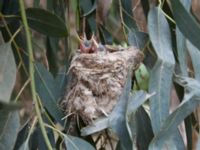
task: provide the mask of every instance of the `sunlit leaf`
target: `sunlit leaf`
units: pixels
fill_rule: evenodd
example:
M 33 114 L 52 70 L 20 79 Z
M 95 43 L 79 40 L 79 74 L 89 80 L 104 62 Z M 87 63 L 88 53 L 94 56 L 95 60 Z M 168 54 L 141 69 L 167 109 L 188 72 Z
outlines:
M 9 102 L 10 101 L 10 97 L 15 83 L 16 75 L 16 66 L 14 56 L 11 47 L 11 43 L 7 43 L 0 45 L 0 95 L 1 101 L 5 102 Z
M 135 72 L 135 77 L 137 81 L 137 86 L 139 86 L 139 89 L 142 90 L 146 90 L 147 92 L 148 88 L 149 78 L 149 73 L 146 68 L 144 64 L 141 64 L 137 70 Z

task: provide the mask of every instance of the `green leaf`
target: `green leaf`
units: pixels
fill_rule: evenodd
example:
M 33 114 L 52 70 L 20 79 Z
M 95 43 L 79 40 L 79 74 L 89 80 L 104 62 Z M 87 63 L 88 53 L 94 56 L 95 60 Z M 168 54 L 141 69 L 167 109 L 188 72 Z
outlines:
M 13 112 L 11 113 L 6 110 L 0 110 L 0 141 L 0 149 L 3 150 L 12 150 L 14 148 L 15 142 L 17 138 L 17 134 L 20 127 L 20 120 L 18 112 Z
M 180 69 L 182 75 L 187 76 L 187 62 L 186 51 L 187 53 L 186 46 L 186 39 L 177 27 L 176 32 L 177 48 L 178 58 Z
M 120 96 L 117 104 L 114 108 L 109 117 L 109 125 L 112 130 L 117 134 L 120 141 L 121 146 L 127 150 L 131 150 L 132 149 L 132 145 L 131 138 L 130 138 L 126 124 L 126 111 L 127 105 L 131 90 L 131 75 L 129 74 L 126 84 L 122 92 L 121 96 Z
M 46 10 L 38 8 L 28 8 L 27 10 L 26 8 L 26 13 L 29 26 L 35 30 L 44 34 L 50 36 L 62 37 L 67 36 L 67 29 L 64 21 L 60 18 L 54 14 Z
M 96 133 L 105 129 L 109 127 L 109 118 L 103 118 L 101 119 L 95 120 L 92 124 L 91 126 L 87 126 L 81 129 L 81 135 L 84 136 L 90 135 Z
M 43 105 L 47 110 L 53 117 L 57 122 L 63 123 L 63 121 L 61 120 L 64 116 L 64 115 L 59 107 L 58 101 L 57 101 L 59 98 L 59 88 L 58 88 L 56 83 L 52 75 L 47 71 L 43 65 L 38 63 L 35 67 L 36 69 L 35 77 L 35 81 L 37 93 L 38 93 Z
M 10 101 L 10 97 L 15 83 L 16 77 L 16 66 L 14 56 L 11 48 L 11 44 L 10 43 L 7 43 L 0 45 L 0 97 L 2 102 L 8 102 Z
M 134 144 L 136 139 L 134 138 L 137 138 L 136 131 L 137 133 L 136 118 L 136 112 L 139 107 L 143 105 L 142 104 L 152 96 L 152 94 L 147 94 L 146 92 L 142 91 L 137 91 L 139 92 L 134 92 L 134 93 L 130 95 L 127 105 L 126 114 L 126 127 L 127 127 L 130 138 L 131 139 L 133 144 Z
M 138 84 L 140 90 L 146 90 L 147 91 L 148 90 L 149 78 L 149 73 L 146 68 L 144 64 L 140 64 L 139 68 L 135 71 L 135 77 L 137 81 L 137 85 Z
M 32 118 L 31 117 L 25 122 L 26 123 L 21 126 L 17 136 L 17 141 L 16 139 L 14 150 L 29 150 L 28 142 L 30 138 L 28 135 L 29 133 L 30 126 L 30 122 Z
M 193 66 L 195 79 L 199 81 L 200 83 L 200 72 L 199 68 L 200 62 L 199 57 L 200 59 L 200 53 L 199 49 L 196 48 L 192 43 L 187 40 L 187 41 L 186 43 L 189 54 L 190 55 Z M 200 140 L 200 134 L 199 132 L 198 139 L 198 143 L 197 147 L 199 148 Z M 192 142 L 191 144 L 189 143 L 191 145 L 189 145 L 191 148 Z M 190 121 L 189 119 L 188 121 Z
M 191 57 L 192 62 L 194 70 L 194 75 L 196 80 L 197 79 L 199 82 L 200 80 L 200 72 L 199 65 L 200 67 L 200 62 L 199 57 L 200 59 L 200 53 L 199 49 L 196 48 L 191 42 L 187 41 L 186 44 L 187 42 L 187 47 L 190 55 Z
M 132 5 L 133 7 L 132 3 L 132 0 L 121 0 L 122 5 L 123 9 L 122 7 L 123 15 L 123 19 L 125 23 L 129 28 L 130 29 L 134 31 L 136 28 L 137 30 L 137 26 L 133 18 L 133 10 Z
M 128 35 L 128 40 L 129 44 L 135 47 L 137 47 L 137 48 L 142 50 L 143 49 L 144 49 L 149 39 L 148 34 L 147 34 L 143 32 L 135 31 L 136 32 L 130 31 Z
M 46 53 L 47 55 L 49 67 L 49 71 L 55 76 L 57 74 L 58 70 L 58 65 L 57 65 L 58 63 L 57 52 L 59 49 L 58 45 L 59 39 L 54 37 L 47 37 L 47 49 L 48 49 Z
M 157 55 L 157 59 L 155 64 L 151 71 L 150 75 L 149 84 L 149 92 L 151 93 L 156 92 L 155 96 L 153 96 L 150 100 L 150 107 L 152 126 L 154 133 L 157 133 L 160 129 L 163 124 L 163 123 L 169 114 L 169 105 L 170 95 L 172 83 L 172 77 L 174 69 L 175 63 L 174 56 L 173 56 L 171 40 L 171 36 L 168 23 L 162 12 L 160 8 L 153 7 L 150 11 L 148 17 L 148 27 L 150 39 L 155 50 Z
M 153 138 L 154 134 L 153 136 L 153 131 L 151 125 L 151 121 L 149 116 L 143 107 L 140 107 L 136 112 L 136 123 L 137 129 L 136 133 L 137 141 L 137 145 L 138 149 L 145 150 L 147 150 L 150 143 Z
M 64 141 L 67 148 L 67 150 L 95 150 L 95 149 L 92 145 L 80 138 L 68 135 L 65 135 L 64 137 Z
M 83 6 L 84 11 L 88 11 L 86 10 L 89 9 L 88 12 L 84 12 L 83 16 L 85 17 L 89 15 L 96 10 L 97 6 L 97 2 L 95 0 L 93 5 L 91 8 L 91 1 L 87 1 L 81 0 L 83 1 L 80 1 L 81 6 Z M 90 7 L 88 7 L 87 3 L 88 3 Z M 85 9 L 84 10 L 84 8 L 85 8 Z
M 88 22 L 90 27 L 93 32 L 96 31 L 96 26 L 95 13 L 93 13 L 93 10 L 97 9 L 96 8 L 96 0 L 94 4 L 92 4 L 91 0 L 82 0 L 80 1 L 79 2 L 80 6 L 82 9 L 84 14 L 82 15 L 85 16 Z
M 182 75 L 187 76 L 187 56 L 186 58 L 187 54 L 186 43 L 186 39 L 177 26 L 176 30 L 176 34 L 177 48 L 178 58 L 180 69 Z M 181 2 L 186 9 L 187 9 L 188 12 L 188 14 L 191 6 L 191 1 L 189 0 L 182 0 Z
M 176 131 L 179 124 L 190 114 L 199 106 L 200 102 L 200 93 L 199 88 L 200 90 L 200 83 L 196 80 L 191 78 L 183 77 L 179 77 L 179 76 L 175 78 L 175 80 L 176 82 L 185 88 L 185 93 L 184 98 L 180 105 L 177 108 L 172 114 L 170 114 L 163 124 L 163 125 L 161 129 L 159 133 L 155 136 L 150 145 L 150 150 L 160 150 L 171 138 L 171 137 L 175 131 Z
M 186 38 L 195 46 L 199 49 L 200 49 L 200 36 L 199 38 L 200 32 L 200 26 L 193 16 L 188 12 L 186 8 L 184 8 L 183 4 L 181 4 L 180 0 L 171 0 L 171 4 L 173 12 L 173 15 L 177 25 L 179 29 Z

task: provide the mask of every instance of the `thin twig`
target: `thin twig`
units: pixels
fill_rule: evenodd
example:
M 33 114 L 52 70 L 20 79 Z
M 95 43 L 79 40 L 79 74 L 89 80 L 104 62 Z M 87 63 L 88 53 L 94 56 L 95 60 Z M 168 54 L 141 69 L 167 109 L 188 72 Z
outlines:
M 29 28 L 25 11 L 24 1 L 23 0 L 19 0 L 20 7 L 21 13 L 22 21 L 24 25 L 26 36 L 28 49 L 29 57 L 29 71 L 31 82 L 30 80 L 31 87 L 31 91 L 33 100 L 35 104 L 35 108 L 36 114 L 38 118 L 40 127 L 41 127 L 42 134 L 44 138 L 44 140 L 47 146 L 48 150 L 53 150 L 53 149 L 47 135 L 47 133 L 45 129 L 44 122 L 43 122 L 39 106 L 36 94 L 35 82 L 34 73 L 34 63 L 33 50 L 32 45 L 30 32 Z

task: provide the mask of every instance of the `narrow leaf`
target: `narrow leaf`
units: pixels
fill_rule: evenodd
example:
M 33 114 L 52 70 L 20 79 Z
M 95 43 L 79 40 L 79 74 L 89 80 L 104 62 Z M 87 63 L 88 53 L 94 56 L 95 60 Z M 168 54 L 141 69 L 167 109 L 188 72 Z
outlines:
M 101 118 L 103 119 L 96 120 L 93 122 L 91 126 L 87 126 L 81 129 L 81 135 L 84 136 L 90 135 L 103 130 L 109 127 L 109 118 Z
M 80 138 L 68 135 L 65 135 L 64 137 L 64 141 L 67 148 L 67 150 L 95 150 L 94 147 L 87 142 Z
M 22 127 L 21 126 L 17 136 L 17 141 L 16 139 L 14 150 L 28 150 L 29 148 L 28 144 L 29 138 L 26 136 L 28 136 L 30 125 L 29 127 L 30 123 L 30 122 L 32 118 L 29 118 L 26 122 Z
M 26 11 L 28 22 L 29 26 L 35 30 L 49 36 L 55 36 L 60 37 L 67 36 L 67 29 L 65 24 L 63 20 L 54 14 L 46 10 L 38 8 L 28 8 Z
M 140 91 L 133 93 L 129 98 L 126 111 L 126 125 L 129 133 L 129 137 L 130 135 L 131 139 L 134 139 L 135 133 L 133 131 L 135 127 L 133 125 L 136 120 L 132 119 L 135 118 L 136 112 L 139 107 L 147 100 L 154 95 L 152 94 L 147 94 L 147 93 L 143 91 Z
M 79 4 L 82 9 L 84 13 L 83 16 L 84 14 L 84 18 L 85 16 L 89 24 L 92 31 L 96 31 L 96 26 L 95 13 L 93 13 L 93 10 L 95 10 L 97 6 L 96 4 L 96 0 L 94 4 L 91 4 L 93 3 L 89 0 L 82 0 L 78 2 L 81 4 Z
M 188 12 L 186 8 L 184 8 L 183 4 L 181 4 L 180 0 L 171 0 L 171 4 L 173 12 L 174 18 L 178 27 L 184 36 L 195 46 L 199 49 L 200 49 L 200 36 L 199 38 L 200 32 L 200 26 L 193 16 Z
M 126 109 L 128 101 L 130 95 L 131 87 L 131 75 L 129 74 L 126 84 L 124 88 L 117 104 L 110 115 L 109 124 L 110 128 L 117 134 L 120 141 L 121 147 L 126 149 L 127 150 L 131 150 L 132 148 L 132 144 L 131 140 L 129 136 L 128 130 L 126 126 Z
M 137 27 L 137 26 L 133 18 L 133 14 L 132 1 L 130 0 L 121 0 L 122 3 L 123 19 L 125 23 L 129 28 L 130 29 L 132 29 L 133 31 L 138 28 Z
M 8 102 L 10 101 L 10 97 L 15 83 L 16 77 L 16 66 L 14 56 L 11 48 L 11 44 L 10 43 L 7 43 L 0 45 L 0 96 L 1 100 L 0 101 L 4 102 Z
M 160 9 L 155 7 L 150 10 L 148 17 L 148 27 L 150 39 L 155 50 L 157 55 L 157 60 L 154 66 L 151 71 L 150 75 L 149 88 L 149 92 L 151 93 L 156 92 L 155 96 L 153 96 L 150 100 L 150 107 L 152 126 L 154 133 L 156 133 L 160 130 L 163 123 L 169 114 L 169 104 L 170 96 L 172 81 L 172 75 L 174 70 L 175 62 L 172 50 L 171 37 L 169 26 L 165 17 Z
M 149 39 L 148 34 L 144 33 L 145 32 L 141 32 L 135 31 L 136 32 L 130 31 L 128 35 L 128 40 L 129 44 L 133 46 L 138 48 L 139 49 L 144 49 Z
M 9 113 L 9 112 L 5 110 L 5 111 L 0 110 L 0 119 L 1 123 L 0 128 L 0 149 L 3 150 L 12 150 L 14 148 L 16 139 L 17 139 L 17 135 L 20 125 L 20 120 L 18 112 L 13 112 Z
M 199 49 L 196 48 L 191 42 L 187 41 L 187 46 L 189 53 L 191 57 L 194 70 L 195 75 L 194 73 L 195 79 L 197 79 L 200 83 L 200 72 L 199 65 L 200 67 L 200 62 L 199 57 L 200 59 L 200 53 Z
M 44 106 L 57 122 L 63 123 L 63 121 L 61 120 L 64 116 L 64 115 L 59 107 L 58 101 L 57 100 L 59 97 L 59 88 L 58 88 L 56 83 L 52 75 L 47 71 L 43 65 L 39 64 L 37 64 L 36 67 L 35 79 L 36 85 L 36 89 Z
M 147 150 L 150 143 L 153 138 L 154 135 L 153 134 L 152 126 L 151 125 L 151 121 L 149 116 L 143 107 L 140 107 L 136 112 L 136 123 L 137 129 L 136 133 L 137 141 L 137 145 L 138 149 L 143 150 Z
M 200 102 L 200 90 L 199 92 L 200 87 L 200 83 L 196 80 L 191 78 L 183 77 L 176 77 L 176 82 L 181 85 L 185 88 L 185 93 L 184 98 L 182 102 L 172 114 L 170 114 L 170 115 L 163 124 L 163 126 L 159 133 L 155 136 L 150 145 L 150 150 L 160 150 L 170 139 L 173 135 L 173 134 L 177 129 L 178 125 L 190 114 L 199 106 Z
M 187 57 L 186 43 L 186 39 L 185 37 L 181 32 L 177 26 L 176 30 L 176 34 L 177 48 L 178 58 L 180 69 L 182 75 L 187 76 L 187 59 L 186 55 Z M 182 0 L 181 2 L 188 12 L 188 14 L 191 6 L 191 0 Z

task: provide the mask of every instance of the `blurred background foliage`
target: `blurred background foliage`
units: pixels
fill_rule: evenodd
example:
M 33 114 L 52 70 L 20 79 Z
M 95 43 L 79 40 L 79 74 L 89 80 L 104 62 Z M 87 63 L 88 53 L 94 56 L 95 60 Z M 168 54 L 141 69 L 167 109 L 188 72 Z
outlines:
M 188 149 L 200 149 L 200 134 L 199 129 L 200 119 L 199 115 L 200 91 L 200 74 L 199 69 L 200 59 L 200 1 L 196 0 L 24 0 L 26 17 L 22 17 L 23 11 L 22 0 L 0 0 L 0 123 L 0 150 L 54 150 L 75 150 L 91 150 L 95 149 L 118 150 L 175 149 L 179 150 Z M 67 119 L 60 107 L 59 103 L 65 93 L 65 88 L 71 78 L 67 74 L 72 57 L 79 47 L 81 37 L 89 39 L 94 35 L 98 43 L 112 45 L 133 46 L 141 50 L 145 56 L 144 61 L 136 71 L 133 77 L 128 77 L 127 83 L 116 106 L 109 117 L 95 121 L 92 126 L 85 127 L 82 120 Z M 31 43 L 28 42 L 25 20 L 27 20 L 31 35 Z M 31 59 L 30 46 L 33 45 L 33 54 L 34 60 Z M 34 73 L 30 71 L 32 64 Z

